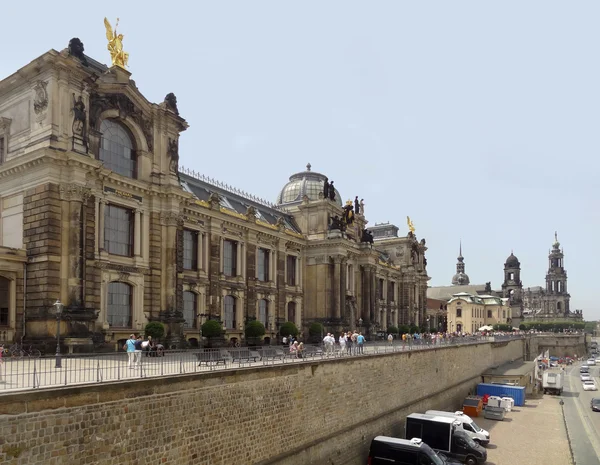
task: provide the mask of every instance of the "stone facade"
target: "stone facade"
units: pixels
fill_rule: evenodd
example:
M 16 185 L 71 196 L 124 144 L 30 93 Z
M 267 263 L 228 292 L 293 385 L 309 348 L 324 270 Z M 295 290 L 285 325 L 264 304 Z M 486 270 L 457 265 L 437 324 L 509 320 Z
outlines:
M 510 324 L 511 320 L 511 310 L 507 299 L 489 295 L 475 295 L 464 293 L 457 293 L 448 302 L 446 306 L 447 316 L 447 330 L 451 332 L 475 334 L 482 326 L 493 326 L 497 324 Z
M 171 93 L 159 104 L 149 102 L 137 88 L 129 72 L 119 67 L 108 68 L 90 57 L 51 50 L 0 83 L 0 336 L 4 340 L 52 344 L 56 333 L 55 301 L 65 304 L 60 329 L 62 336 L 118 346 L 133 332 L 141 332 L 149 320 L 167 322 L 169 344 L 178 345 L 184 338 L 197 344 L 202 323 L 208 319 L 220 320 L 228 338 L 242 339 L 246 322 L 257 318 L 265 324 L 268 338 L 275 338 L 282 323 L 292 321 L 305 332 L 312 321 L 320 321 L 330 330 L 359 328 L 371 333 L 404 323 L 423 324 L 426 307 L 426 245 L 411 233 L 406 237 L 389 236 L 373 245 L 362 241 L 367 222 L 363 208 L 343 230 L 331 230 L 332 219 L 345 215 L 339 192 L 334 200 L 323 195 L 323 175 L 310 170 L 294 174 L 275 205 L 179 166 L 178 136 L 188 128 Z
M 108 385 L 79 387 L 4 396 L 0 409 L 3 420 L 0 426 L 0 462 L 10 465 L 93 463 L 98 465 L 132 463 L 188 463 L 214 465 L 238 463 L 251 464 L 364 464 L 371 438 L 379 434 L 402 437 L 405 415 L 430 409 L 457 410 L 466 395 L 473 390 L 486 369 L 523 358 L 524 340 L 491 343 L 355 358 L 208 373 L 167 379 L 151 379 Z M 233 416 L 222 412 L 237 412 Z M 373 390 L 375 380 L 378 392 Z

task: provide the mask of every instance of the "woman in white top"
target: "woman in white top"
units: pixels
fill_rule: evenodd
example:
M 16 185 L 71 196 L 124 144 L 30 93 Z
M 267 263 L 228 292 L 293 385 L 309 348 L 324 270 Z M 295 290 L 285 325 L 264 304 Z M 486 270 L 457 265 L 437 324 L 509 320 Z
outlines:
M 346 348 L 346 337 L 345 333 L 341 333 L 340 337 L 339 335 L 340 352 L 343 354 Z

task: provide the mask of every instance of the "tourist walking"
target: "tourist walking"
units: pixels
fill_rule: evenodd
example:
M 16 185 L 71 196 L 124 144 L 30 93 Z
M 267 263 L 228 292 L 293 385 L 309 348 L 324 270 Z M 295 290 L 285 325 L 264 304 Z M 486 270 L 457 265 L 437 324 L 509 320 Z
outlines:
M 342 356 L 346 348 L 346 337 L 345 333 L 342 332 L 339 337 L 340 353 Z
M 357 337 L 357 341 L 358 351 L 359 354 L 364 354 L 364 347 L 365 337 L 361 334 L 363 333 L 359 333 Z
M 128 365 L 130 369 L 134 369 L 135 355 L 135 345 L 136 341 L 135 336 L 134 334 L 131 334 L 129 339 L 126 342 L 126 343 L 123 348 L 127 351 L 128 359 Z
M 143 346 L 142 347 L 143 339 L 141 335 L 139 335 L 134 343 L 134 365 L 139 366 L 141 366 L 141 358 Z

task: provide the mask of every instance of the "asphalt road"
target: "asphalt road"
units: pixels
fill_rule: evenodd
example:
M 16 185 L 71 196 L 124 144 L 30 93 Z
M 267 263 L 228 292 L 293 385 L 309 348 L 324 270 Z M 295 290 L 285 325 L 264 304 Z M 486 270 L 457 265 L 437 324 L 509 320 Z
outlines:
M 590 402 L 593 397 L 600 397 L 600 391 L 583 391 L 579 368 L 584 363 L 578 363 L 566 369 L 565 386 L 563 393 L 565 419 L 573 452 L 574 460 L 576 465 L 600 465 L 600 412 L 592 412 Z M 599 370 L 599 365 L 590 367 L 590 374 L 600 387 Z

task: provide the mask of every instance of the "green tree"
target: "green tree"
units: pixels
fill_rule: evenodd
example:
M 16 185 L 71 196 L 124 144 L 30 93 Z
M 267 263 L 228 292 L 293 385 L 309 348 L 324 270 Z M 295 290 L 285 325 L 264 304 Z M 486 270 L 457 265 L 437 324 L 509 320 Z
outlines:
M 388 327 L 388 332 L 392 334 L 398 334 L 399 332 L 399 328 L 393 325 Z
M 284 337 L 286 337 L 290 335 L 294 336 L 294 337 L 298 335 L 299 332 L 297 327 L 296 326 L 293 322 L 286 322 L 280 326 L 280 335 Z
M 214 338 L 222 336 L 223 330 L 220 322 L 215 320 L 208 320 L 201 326 L 202 336 L 209 338 Z
M 321 337 L 324 333 L 325 329 L 323 325 L 318 322 L 314 322 L 310 324 L 309 329 L 309 336 L 313 337 Z
M 399 326 L 399 334 L 408 334 L 410 331 L 410 327 L 407 325 L 404 324 Z
M 155 340 L 159 340 L 163 337 L 165 333 L 165 329 L 164 325 L 160 322 L 156 321 L 150 321 L 145 327 L 144 332 L 146 337 L 151 336 Z
M 265 335 L 266 331 L 264 326 L 261 322 L 257 320 L 252 321 L 248 322 L 245 328 L 245 334 L 247 339 L 255 338 L 259 338 Z

